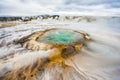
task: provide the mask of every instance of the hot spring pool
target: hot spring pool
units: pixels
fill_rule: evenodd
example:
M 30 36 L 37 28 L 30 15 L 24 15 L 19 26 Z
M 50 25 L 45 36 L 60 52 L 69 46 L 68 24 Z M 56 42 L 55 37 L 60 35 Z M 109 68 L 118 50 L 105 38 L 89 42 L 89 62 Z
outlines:
M 74 31 L 70 30 L 59 29 L 61 30 L 57 29 L 59 30 L 51 30 L 45 33 L 40 37 L 39 37 L 37 41 L 41 42 L 50 43 L 55 44 L 53 43 L 61 44 L 65 44 L 74 43 L 80 41 L 83 37 L 83 35 Z

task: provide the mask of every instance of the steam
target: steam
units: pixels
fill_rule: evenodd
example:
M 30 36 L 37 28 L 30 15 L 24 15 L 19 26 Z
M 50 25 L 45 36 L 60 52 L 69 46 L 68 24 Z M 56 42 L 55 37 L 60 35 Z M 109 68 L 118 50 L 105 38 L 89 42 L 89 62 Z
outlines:
M 120 57 L 120 40 L 119 27 L 120 23 L 119 22 L 119 18 L 105 17 L 90 17 L 86 18 L 80 17 L 73 19 L 69 17 L 71 19 L 66 19 L 65 17 L 61 16 L 60 16 L 58 20 L 49 18 L 45 20 L 43 19 L 34 20 L 24 23 L 21 22 L 21 24 L 11 27 L 1 28 L 0 31 L 0 37 L 1 37 L 0 41 L 1 45 L 0 50 L 0 76 L 2 76 L 9 71 L 13 69 L 17 70 L 15 72 L 23 70 L 24 72 L 25 68 L 22 67 L 31 65 L 31 63 L 37 63 L 38 59 L 40 59 L 44 58 L 48 55 L 50 51 L 32 51 L 21 47 L 21 45 L 15 43 L 14 41 L 19 39 L 24 36 L 28 35 L 34 32 L 42 30 L 49 28 L 61 28 L 70 29 L 87 32 L 90 36 L 92 40 L 87 42 L 85 45 L 78 54 L 72 57 L 72 59 L 66 59 L 65 62 L 68 66 L 64 69 L 63 69 L 62 65 L 58 65 L 59 63 L 55 65 L 49 65 L 45 67 L 45 71 L 42 75 L 38 74 L 36 75 L 37 79 L 53 80 L 58 75 L 54 75 L 58 73 L 59 77 L 61 73 L 64 79 L 65 80 L 69 79 L 65 77 L 71 78 L 69 80 L 73 79 L 80 79 L 84 80 L 87 79 L 92 80 L 96 79 L 103 80 L 119 80 L 120 78 L 118 74 L 120 74 L 119 70 L 120 62 L 119 63 Z M 32 66 L 28 67 L 28 71 L 36 68 Z M 89 22 L 88 18 L 94 18 L 94 20 Z M 116 22 L 115 27 L 114 26 L 114 21 Z M 10 35 L 5 37 L 2 37 L 6 35 Z M 59 69 L 60 70 L 62 71 L 60 73 Z M 17 68 L 21 68 L 19 69 L 15 69 Z

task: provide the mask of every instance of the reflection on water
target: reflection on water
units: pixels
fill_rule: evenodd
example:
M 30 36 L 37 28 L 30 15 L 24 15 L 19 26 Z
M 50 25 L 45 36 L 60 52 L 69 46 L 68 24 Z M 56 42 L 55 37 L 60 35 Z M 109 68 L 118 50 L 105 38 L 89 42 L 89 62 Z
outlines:
M 59 17 L 59 19 L 54 19 L 50 18 L 41 20 L 43 19 L 34 20 L 26 22 L 21 22 L 21 24 L 11 27 L 1 28 L 0 31 L 0 53 L 0 72 L 1 80 L 3 79 L 2 76 L 3 76 L 9 71 L 13 70 L 13 73 L 12 72 L 8 75 L 7 75 L 6 80 L 10 80 L 8 78 L 10 78 L 13 74 L 14 73 L 19 74 L 17 73 L 24 72 L 28 76 L 28 80 L 79 80 L 119 80 L 120 78 L 119 76 L 120 72 L 120 61 L 119 63 L 120 57 L 120 32 L 119 34 L 120 28 L 120 24 L 119 22 L 120 18 L 104 17 L 95 17 L 94 16 L 95 20 L 91 21 L 91 18 L 79 17 L 74 18 L 70 17 L 67 18 L 63 17 Z M 49 28 L 66 28 L 80 31 L 84 31 L 87 32 L 90 36 L 92 40 L 86 43 L 84 47 L 82 47 L 81 51 L 73 57 L 65 59 L 65 65 L 57 63 L 46 63 L 46 58 L 44 61 L 44 58 L 48 55 L 50 51 L 35 51 L 27 50 L 19 45 L 14 43 L 15 40 L 19 39 L 24 36 L 32 33 L 37 31 L 46 29 Z M 25 67 L 23 66 L 28 66 L 26 65 L 30 65 L 29 67 Z M 42 62 L 41 62 L 37 59 L 41 59 Z M 27 74 L 30 73 L 32 74 L 32 76 Z M 11 79 L 16 79 L 17 76 Z M 43 63 L 47 64 L 43 66 Z

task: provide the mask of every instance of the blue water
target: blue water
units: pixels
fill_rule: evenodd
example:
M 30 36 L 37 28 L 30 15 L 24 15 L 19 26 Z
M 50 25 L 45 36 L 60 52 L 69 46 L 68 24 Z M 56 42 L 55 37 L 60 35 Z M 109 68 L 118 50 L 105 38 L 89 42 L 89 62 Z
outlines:
M 59 44 L 65 44 L 75 42 L 80 39 L 81 39 L 81 34 L 79 34 L 79 33 L 67 30 L 57 30 L 59 31 L 55 30 L 57 31 L 51 30 L 53 31 L 48 32 L 39 39 L 39 40 L 43 42 L 54 43 L 59 43 L 57 44 L 61 43 Z

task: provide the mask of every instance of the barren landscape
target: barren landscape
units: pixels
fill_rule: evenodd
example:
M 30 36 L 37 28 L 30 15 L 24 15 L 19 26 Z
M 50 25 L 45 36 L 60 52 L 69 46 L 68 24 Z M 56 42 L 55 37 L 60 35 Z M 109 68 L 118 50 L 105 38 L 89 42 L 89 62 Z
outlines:
M 46 16 L 28 17 L 22 17 L 17 19 L 13 17 L 12 21 L 11 18 L 1 18 L 0 25 L 0 80 L 23 80 L 25 79 L 20 79 L 19 76 L 13 77 L 11 77 L 18 73 L 20 72 L 18 71 L 23 71 L 23 73 L 26 69 L 24 68 L 29 68 L 28 70 L 32 70 L 36 68 L 37 67 L 30 68 L 30 66 L 37 63 L 37 64 L 44 63 L 46 63 L 44 61 L 39 63 L 38 60 L 41 59 L 48 57 L 52 50 L 30 50 L 22 46 L 21 44 L 17 43 L 18 40 L 33 33 L 38 31 L 42 31 L 47 29 L 56 28 L 69 29 L 87 33 L 90 37 L 91 40 L 85 43 L 85 45 L 79 50 L 78 54 L 75 55 L 70 58 L 66 59 L 65 60 L 65 64 L 66 64 L 70 67 L 63 68 L 58 64 L 59 66 L 54 65 L 49 67 L 49 68 L 46 67 L 40 68 L 40 64 L 39 67 L 40 71 L 39 69 L 35 74 L 29 76 L 27 72 L 26 73 L 27 76 L 25 80 L 57 80 L 56 76 L 60 76 L 62 77 L 58 77 L 58 80 L 119 80 L 120 78 L 119 73 L 120 75 L 120 61 L 119 63 L 120 57 L 120 22 L 120 18 L 115 16 L 116 17 L 108 16 L 57 16 L 48 16 L 44 15 Z M 55 54 L 54 50 L 53 51 Z M 61 72 L 64 71 L 66 72 Z

